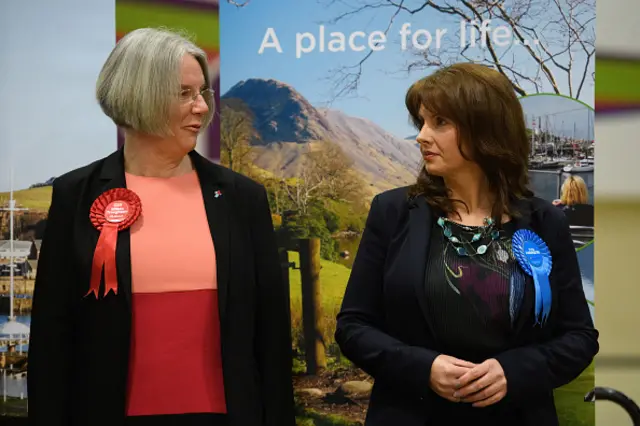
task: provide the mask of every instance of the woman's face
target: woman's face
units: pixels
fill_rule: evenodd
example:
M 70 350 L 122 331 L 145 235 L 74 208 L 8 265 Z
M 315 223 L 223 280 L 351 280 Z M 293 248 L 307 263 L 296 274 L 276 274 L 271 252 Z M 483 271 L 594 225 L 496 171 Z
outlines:
M 420 115 L 424 123 L 416 139 L 420 146 L 420 150 L 424 160 L 427 171 L 430 175 L 445 177 L 451 176 L 456 172 L 469 165 L 470 162 L 463 157 L 458 146 L 458 133 L 455 125 L 449 121 L 441 117 L 434 115 L 423 107 L 420 108 Z
M 207 88 L 202 70 L 197 60 L 192 55 L 185 55 L 182 62 L 181 69 L 181 94 L 174 107 L 171 119 L 171 128 L 181 149 L 188 152 L 195 148 L 198 136 L 201 130 L 202 121 L 208 112 L 209 108 L 203 97 L 198 95 L 196 99 L 192 101 L 192 97 L 203 89 Z

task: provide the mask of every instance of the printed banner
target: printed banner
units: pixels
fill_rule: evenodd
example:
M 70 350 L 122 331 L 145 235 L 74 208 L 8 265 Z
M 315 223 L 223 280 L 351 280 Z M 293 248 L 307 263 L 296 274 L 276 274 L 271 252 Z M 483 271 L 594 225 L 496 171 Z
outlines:
M 3 76 L 0 90 L 3 94 L 0 126 L 3 130 L 0 142 L 0 417 L 26 417 L 28 408 L 27 373 L 32 299 L 42 240 L 47 222 L 47 214 L 51 200 L 52 184 L 56 177 L 107 155 L 115 149 L 116 128 L 101 110 L 95 98 L 96 79 L 104 62 L 115 44 L 113 29 L 114 4 L 100 0 L 45 2 L 28 0 L 20 2 L 9 2 L 2 5 L 3 29 L 9 34 L 19 34 L 8 48 L 3 50 Z
M 558 205 L 569 218 L 583 278 L 583 286 L 593 312 L 593 224 L 595 20 L 595 1 L 564 1 L 520 2 L 509 0 L 500 3 L 474 2 L 416 1 L 411 2 L 271 0 L 267 2 L 221 3 L 221 163 L 263 183 L 268 189 L 281 246 L 288 254 L 293 343 L 296 356 L 294 370 L 299 424 L 363 424 L 373 379 L 344 358 L 334 340 L 336 318 L 357 251 L 372 196 L 385 190 L 415 183 L 422 160 L 403 99 L 410 84 L 441 67 L 458 62 L 475 62 L 494 68 L 508 77 L 521 100 L 531 141 L 531 183 L 535 194 Z M 576 380 L 555 393 L 562 426 L 594 425 L 594 408 L 582 400 L 594 383 L 593 365 Z M 577 185 L 583 190 L 577 199 L 568 192 Z
M 46 225 L 53 181 L 60 175 L 104 157 L 115 150 L 118 136 L 115 125 L 102 113 L 95 98 L 96 79 L 115 42 L 131 30 L 142 27 L 162 27 L 186 33 L 208 54 L 213 89 L 218 93 L 219 72 L 218 1 L 204 0 L 163 0 L 106 2 L 95 0 L 85 2 L 79 7 L 76 1 L 66 0 L 45 5 L 33 0 L 4 5 L 2 13 L 13 18 L 7 20 L 9 33 L 22 34 L 4 55 L 9 65 L 2 81 L 11 81 L 11 85 L 2 85 L 3 106 L 13 105 L 4 109 L 0 119 L 3 134 L 0 159 L 0 417 L 26 417 L 28 412 L 27 375 L 31 304 L 42 238 Z M 199 152 L 217 162 L 219 150 L 219 117 L 216 113 L 209 130 L 200 137 L 197 148 Z M 26 109 L 31 120 L 36 119 L 38 126 L 24 120 Z M 44 68 L 51 77 L 43 79 L 41 73 Z M 25 60 L 24 51 L 36 52 Z M 41 13 L 30 13 L 37 8 Z M 47 102 L 34 102 L 35 98 Z

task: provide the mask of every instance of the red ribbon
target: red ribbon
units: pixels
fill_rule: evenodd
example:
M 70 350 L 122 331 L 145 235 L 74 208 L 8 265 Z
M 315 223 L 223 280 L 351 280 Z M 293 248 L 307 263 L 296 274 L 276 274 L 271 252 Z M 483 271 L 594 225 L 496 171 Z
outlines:
M 90 288 L 85 297 L 93 293 L 98 300 L 103 268 L 105 287 L 104 298 L 111 291 L 117 296 L 118 290 L 116 263 L 116 246 L 119 231 L 129 228 L 137 219 L 141 213 L 141 203 L 139 198 L 134 192 L 124 188 L 115 188 L 100 195 L 94 202 L 90 210 L 90 218 L 93 225 L 101 232 L 94 252 L 91 275 Z

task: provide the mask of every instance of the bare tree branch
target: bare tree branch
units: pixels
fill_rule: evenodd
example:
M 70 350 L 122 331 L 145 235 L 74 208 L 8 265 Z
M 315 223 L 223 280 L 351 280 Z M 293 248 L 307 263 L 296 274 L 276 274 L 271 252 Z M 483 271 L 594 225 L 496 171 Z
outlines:
M 237 7 L 240 8 L 242 8 L 248 6 L 251 1 L 251 0 L 238 1 L 234 0 L 227 0 L 227 3 Z
M 412 5 L 408 0 L 360 0 L 355 7 L 348 0 L 324 0 L 323 4 L 329 8 L 334 7 L 342 9 L 329 22 L 334 24 L 351 17 L 373 13 L 378 16 L 388 10 L 389 16 L 384 34 L 388 34 L 393 23 L 401 16 L 416 16 L 428 9 L 442 14 L 444 22 L 453 23 L 456 18 L 466 22 L 466 28 L 475 28 L 475 46 L 481 45 L 483 49 L 469 49 L 469 45 L 457 46 L 452 39 L 438 49 L 416 49 L 412 52 L 415 59 L 404 64 L 403 73 L 446 65 L 463 60 L 491 66 L 509 78 L 516 92 L 521 95 L 549 91 L 579 98 L 587 81 L 593 78 L 595 0 L 425 0 Z M 332 100 L 357 94 L 366 65 L 375 51 L 371 50 L 355 63 L 331 70 L 328 78 L 331 82 Z M 484 37 L 479 36 L 483 21 L 489 21 L 492 29 L 501 26 L 508 29 L 514 42 L 509 46 L 496 45 L 491 35 Z M 567 85 L 560 87 L 558 78 Z

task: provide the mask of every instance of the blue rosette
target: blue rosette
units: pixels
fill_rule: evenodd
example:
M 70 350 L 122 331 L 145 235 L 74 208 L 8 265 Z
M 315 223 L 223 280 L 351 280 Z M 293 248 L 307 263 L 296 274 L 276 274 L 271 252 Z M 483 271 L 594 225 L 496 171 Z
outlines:
M 514 256 L 526 274 L 533 277 L 535 289 L 535 314 L 536 324 L 543 324 L 548 318 L 551 308 L 552 299 L 549 278 L 552 267 L 552 257 L 547 245 L 537 234 L 528 229 L 520 229 L 514 233 L 512 240 L 512 248 Z

